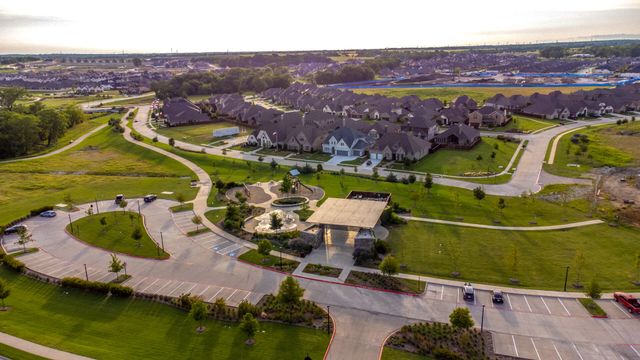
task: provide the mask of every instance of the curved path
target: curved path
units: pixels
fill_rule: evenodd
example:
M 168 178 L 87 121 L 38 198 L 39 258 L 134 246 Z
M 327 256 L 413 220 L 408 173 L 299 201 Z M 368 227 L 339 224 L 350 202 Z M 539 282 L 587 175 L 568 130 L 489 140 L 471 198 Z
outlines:
M 595 225 L 605 223 L 601 220 L 592 220 L 572 223 L 544 226 L 531 226 L 527 227 L 507 226 L 500 226 L 469 223 L 426 218 L 407 216 L 400 216 L 407 220 L 431 223 L 451 225 L 476 228 L 496 230 L 517 231 L 540 231 L 559 230 Z
M 632 344 L 640 344 L 640 323 L 622 311 L 610 300 L 600 302 L 612 316 L 609 320 L 593 320 L 571 295 L 578 297 L 583 295 L 521 289 L 514 291 L 505 288 L 508 304 L 500 307 L 492 305 L 488 292 L 479 287 L 474 303 L 461 301 L 459 288 L 462 282 L 421 277 L 428 282 L 424 292 L 418 296 L 410 296 L 300 278 L 301 286 L 306 289 L 304 297 L 324 306 L 331 306 L 331 313 L 336 320 L 336 335 L 328 355 L 328 359 L 377 359 L 383 337 L 398 326 L 415 321 L 432 321 L 447 322 L 449 313 L 456 307 L 468 307 L 478 325 L 483 312 L 485 329 L 492 331 L 497 353 L 536 358 L 531 345 L 535 343 L 543 354 L 552 346 L 559 349 L 558 357 L 551 347 L 553 357 L 541 356 L 537 358 L 562 359 L 573 358 L 602 358 L 591 354 L 613 354 L 614 358 L 630 358 L 637 350 Z M 157 241 L 159 233 L 167 251 L 172 255 L 170 259 L 161 261 L 123 256 L 128 265 L 128 273 L 133 276 L 125 283 L 139 291 L 158 293 L 175 296 L 188 292 L 206 294 L 207 302 L 223 294 L 232 303 L 242 298 L 276 291 L 284 275 L 245 264 L 232 257 L 219 254 L 215 242 L 225 241 L 230 236 L 222 231 L 189 238 L 183 235 L 179 215 L 169 213 L 167 209 L 173 203 L 165 199 L 140 205 L 151 236 Z M 26 221 L 41 251 L 20 257 L 30 267 L 55 277 L 83 273 L 83 264 L 87 264 L 91 271 L 106 272 L 110 252 L 101 249 L 89 247 L 63 232 L 67 221 L 64 215 L 53 219 L 33 218 Z M 202 185 L 194 202 L 195 213 L 206 211 L 206 196 L 212 187 L 207 174 L 192 163 L 164 150 L 131 139 L 129 130 L 126 126 L 125 139 L 175 159 L 188 166 L 197 173 Z M 99 207 L 101 211 L 118 209 L 112 202 L 102 202 Z M 72 220 L 84 216 L 84 209 L 89 205 L 80 205 L 80 211 L 71 214 Z M 146 120 L 146 111 L 139 111 L 138 120 Z M 565 351 L 573 351 L 572 355 L 566 355 Z
M 88 360 L 92 358 L 81 356 L 38 344 L 0 332 L 0 343 L 4 344 L 9 346 L 44 358 L 60 360 Z M 4 359 L 1 355 L 0 358 Z

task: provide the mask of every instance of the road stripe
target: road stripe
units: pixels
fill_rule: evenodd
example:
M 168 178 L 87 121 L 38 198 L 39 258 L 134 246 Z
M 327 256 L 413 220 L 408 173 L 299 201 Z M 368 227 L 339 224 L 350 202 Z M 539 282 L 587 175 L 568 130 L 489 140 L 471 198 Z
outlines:
M 566 307 L 560 298 L 558 298 L 559 303 L 560 303 L 566 312 L 568 316 L 571 316 L 571 314 Z
M 457 293 L 457 296 L 456 303 L 459 303 L 459 296 L 461 291 L 459 290 L 455 293 Z
M 242 300 L 245 301 L 243 300 L 247 300 L 246 299 L 250 294 L 251 296 L 251 292 L 247 292 L 247 295 L 244 296 Z
M 574 349 L 578 355 L 581 360 L 584 360 L 582 356 L 578 350 L 575 344 L 576 343 L 572 343 Z
M 530 338 L 532 344 L 538 359 L 539 360 L 541 360 L 538 350 L 533 339 L 534 338 Z
M 528 308 L 531 313 L 532 311 L 532 309 L 526 297 L 526 295 L 523 295 L 523 297 Z
M 152 286 L 158 281 L 160 280 L 158 279 L 156 279 L 156 280 L 151 283 L 151 284 L 147 286 L 143 289 L 142 288 L 141 292 L 145 292 L 146 290 Z
M 162 290 L 167 286 L 173 282 L 174 281 L 167 281 L 165 284 L 156 291 L 155 292 L 155 293 L 160 294 L 161 290 Z
M 209 298 L 208 302 L 210 302 L 214 299 L 215 299 L 218 294 L 225 288 L 221 287 L 216 294 L 215 294 L 210 298 Z
M 514 335 L 512 335 L 512 340 L 516 356 L 517 357 L 519 357 L 517 346 L 516 344 Z
M 638 357 L 640 358 L 640 352 L 639 352 L 635 349 L 633 345 L 629 345 L 631 349 L 635 352 Z
M 559 359 L 559 360 L 563 360 L 563 359 L 560 354 L 555 344 L 556 343 L 552 343 L 555 351 Z
M 509 295 L 510 294 L 504 294 L 506 295 L 510 310 L 513 310 Z
M 618 309 L 623 313 L 624 313 L 627 318 L 631 318 L 632 316 L 619 305 L 616 301 L 612 301 L 612 302 L 615 306 Z
M 148 278 L 142 277 L 141 276 L 140 280 L 138 280 L 135 284 L 131 284 L 130 287 L 134 288 L 141 283 L 147 279 Z
M 211 286 L 206 286 L 206 288 L 198 294 L 198 296 L 202 296 L 210 287 Z
M 540 298 L 542 301 L 545 307 L 549 314 L 551 314 L 551 312 L 544 299 L 541 295 Z
M 444 285 L 441 285 L 441 289 L 440 300 L 443 300 L 444 290 Z
M 190 294 L 191 292 L 198 284 L 197 283 L 195 284 L 184 293 L 186 293 Z

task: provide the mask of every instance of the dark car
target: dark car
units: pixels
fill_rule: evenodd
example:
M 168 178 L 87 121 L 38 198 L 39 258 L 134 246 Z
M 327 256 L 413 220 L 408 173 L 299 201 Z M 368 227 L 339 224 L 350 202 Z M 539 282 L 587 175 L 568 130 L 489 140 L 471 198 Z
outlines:
M 9 234 L 16 233 L 20 231 L 28 231 L 28 227 L 27 226 L 22 224 L 17 224 L 19 225 L 14 225 L 7 228 L 4 231 L 5 234 Z
M 47 210 L 40 213 L 39 216 L 43 217 L 47 217 L 51 218 L 56 216 L 57 215 L 55 211 L 51 210 Z
M 465 283 L 462 289 L 463 297 L 464 300 L 470 301 L 474 301 L 475 295 L 475 291 L 471 284 L 469 283 Z
M 144 195 L 144 199 L 143 197 L 145 203 L 149 203 L 155 201 L 157 199 L 157 195 L 153 194 L 149 194 L 145 196 Z
M 120 204 L 124 199 L 125 201 L 125 196 L 122 194 L 117 194 L 115 198 L 115 202 L 116 204 Z
M 498 304 L 503 304 L 504 302 L 503 294 L 502 291 L 498 290 L 493 290 L 492 293 L 492 302 Z
M 629 294 L 620 292 L 615 292 L 614 297 L 615 301 L 621 304 L 631 313 L 640 313 L 640 302 L 636 298 Z

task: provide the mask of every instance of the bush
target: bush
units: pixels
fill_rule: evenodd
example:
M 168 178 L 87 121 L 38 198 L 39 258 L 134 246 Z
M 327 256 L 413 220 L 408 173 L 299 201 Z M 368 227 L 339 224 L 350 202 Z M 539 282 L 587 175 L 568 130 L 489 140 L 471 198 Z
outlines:
M 387 242 L 383 240 L 376 240 L 374 243 L 374 248 L 376 253 L 379 254 L 384 255 L 390 252 L 391 248 L 388 242 Z
M 412 184 L 416 182 L 416 176 L 414 174 L 410 174 L 408 178 L 409 183 L 413 183 Z
M 397 178 L 395 174 L 393 173 L 389 173 L 386 178 L 386 181 L 390 182 L 395 183 L 397 182 Z
M 119 297 L 130 297 L 133 293 L 133 289 L 129 287 L 117 284 L 106 283 L 90 281 L 72 277 L 65 277 L 60 281 L 61 286 L 65 287 L 72 288 L 94 292 L 102 294 L 106 294 L 111 293 L 111 295 Z
M 237 314 L 238 318 L 242 318 L 245 314 L 249 313 L 253 315 L 254 316 L 258 316 L 260 313 L 260 309 L 252 304 L 245 300 L 244 300 L 238 305 Z
M 37 216 L 41 213 L 45 211 L 53 210 L 55 208 L 52 206 L 44 206 L 42 207 L 30 210 L 30 216 Z
M 179 296 L 179 297 L 172 300 L 172 303 L 179 307 L 188 311 L 190 311 L 191 307 L 194 302 L 195 301 L 199 299 L 199 298 L 188 293 L 184 294 L 184 293 Z
M 597 299 L 601 298 L 602 292 L 602 290 L 598 282 L 594 279 L 592 279 L 590 283 L 588 285 L 586 290 L 586 294 L 591 298 L 593 299 Z
M 434 350 L 433 353 L 434 358 L 438 360 L 463 360 L 464 358 L 458 354 L 446 348 L 439 347 Z
M 353 253 L 353 258 L 355 261 L 355 265 L 360 265 L 368 261 L 373 258 L 374 255 L 370 250 L 362 248 L 356 248 Z
M 290 249 L 299 254 L 299 256 L 303 257 L 309 254 L 313 249 L 311 245 L 300 239 L 292 239 L 288 241 L 287 246 Z
M 25 264 L 11 255 L 2 255 L 1 260 L 2 258 L 2 263 L 3 263 L 10 268 L 18 272 L 23 272 L 25 268 Z

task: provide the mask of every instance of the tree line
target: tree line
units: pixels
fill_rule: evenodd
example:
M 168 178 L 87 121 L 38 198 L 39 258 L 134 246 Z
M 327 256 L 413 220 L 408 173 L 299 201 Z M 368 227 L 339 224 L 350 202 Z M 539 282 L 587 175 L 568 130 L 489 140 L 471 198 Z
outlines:
M 222 67 L 254 67 L 277 66 L 285 66 L 296 65 L 302 63 L 329 63 L 334 62 L 327 56 L 322 54 L 314 53 L 286 54 L 259 54 L 249 56 L 229 55 L 217 55 L 202 57 L 198 57 L 192 58 L 192 62 L 203 61 L 214 64 L 217 64 Z
M 60 108 L 47 108 L 40 101 L 27 105 L 15 104 L 18 100 L 26 94 L 26 90 L 22 88 L 7 88 L 0 90 L 0 158 L 9 158 L 27 155 L 43 146 L 50 146 L 56 143 L 58 139 L 64 135 L 67 130 L 86 120 L 86 116 L 77 106 L 71 106 Z
M 223 93 L 232 93 L 252 91 L 259 92 L 275 87 L 286 88 L 291 84 L 292 78 L 284 68 L 273 68 L 268 67 L 255 69 L 243 68 L 233 68 L 221 73 L 208 72 L 188 73 L 176 76 L 169 80 L 153 82 L 151 85 L 151 89 L 156 92 L 156 96 L 161 99 L 179 96 L 183 97 L 191 95 L 205 95 Z

